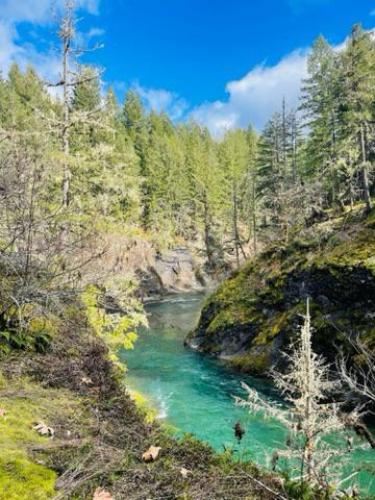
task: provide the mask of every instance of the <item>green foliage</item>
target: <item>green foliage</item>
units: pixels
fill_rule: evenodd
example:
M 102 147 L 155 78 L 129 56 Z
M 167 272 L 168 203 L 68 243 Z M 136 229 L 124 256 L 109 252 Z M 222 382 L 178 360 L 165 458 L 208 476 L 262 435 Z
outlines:
M 142 325 L 147 326 L 146 316 L 141 311 L 139 307 L 130 307 L 121 313 L 107 313 L 104 306 L 100 305 L 100 300 L 102 297 L 102 292 L 95 285 L 88 285 L 81 295 L 81 299 L 85 307 L 88 321 L 94 332 L 104 340 L 110 351 L 110 358 L 119 368 L 123 369 L 123 364 L 118 357 L 118 351 L 121 349 L 132 349 L 137 338 L 136 328 Z
M 59 330 L 60 322 L 52 313 L 45 311 L 37 304 L 28 303 L 18 306 L 13 305 L 9 307 L 3 312 L 1 321 L 3 325 L 0 331 L 0 352 L 7 354 L 11 348 L 15 349 L 32 350 L 40 352 L 45 352 L 49 347 Z
M 303 500 L 315 500 L 318 498 L 325 498 L 325 496 L 319 496 L 318 494 L 308 483 L 299 481 L 292 479 L 286 474 L 284 474 L 284 486 L 285 490 L 290 498 L 294 499 Z
M 237 265 L 271 241 L 277 254 L 272 265 L 267 264 L 267 276 L 272 286 L 262 299 L 270 307 L 283 301 L 284 277 L 295 268 L 292 258 L 298 256 L 300 268 L 307 269 L 309 241 L 300 247 L 294 236 L 307 230 L 320 217 L 331 217 L 339 205 L 344 215 L 346 205 L 353 211 L 360 200 L 369 208 L 374 188 L 372 175 L 374 167 L 373 129 L 375 108 L 375 43 L 371 35 L 356 25 L 343 49 L 337 52 L 320 36 L 309 55 L 307 79 L 303 82 L 302 118 L 284 102 L 268 123 L 260 137 L 252 130 L 230 130 L 219 140 L 214 139 L 208 130 L 194 123 L 175 125 L 165 113 L 148 112 L 136 90 L 130 89 L 120 104 L 111 88 L 102 100 L 98 71 L 92 66 L 78 66 L 78 78 L 71 82 L 64 103 L 51 98 L 42 81 L 31 67 L 23 71 L 16 65 L 12 65 L 8 77 L 0 79 L 0 187 L 6 195 L 0 197 L 0 207 L 3 217 L 0 227 L 1 273 L 0 347 L 6 351 L 12 346 L 27 349 L 46 350 L 55 333 L 54 322 L 58 314 L 59 300 L 84 283 L 88 285 L 82 296 L 90 323 L 99 335 L 104 337 L 113 352 L 120 347 L 130 348 L 135 340 L 135 328 L 144 322 L 141 308 L 134 302 L 132 285 L 89 274 L 82 280 L 83 266 L 106 254 L 106 242 L 115 235 L 140 235 L 159 249 L 189 242 L 205 257 L 208 271 L 226 270 L 235 260 Z M 281 314 L 267 319 L 255 304 L 264 278 L 258 269 L 250 269 L 258 276 L 258 283 L 251 278 L 250 273 L 238 275 L 217 291 L 221 307 L 208 329 L 210 335 L 238 324 L 261 323 L 263 332 L 257 339 L 258 348 L 276 338 L 290 319 Z M 369 242 L 366 250 L 357 238 L 358 245 L 348 242 L 330 253 L 331 264 L 361 265 L 371 272 L 374 268 L 373 245 Z M 115 300 L 124 314 L 109 314 L 101 303 L 104 296 L 110 296 L 116 287 Z M 69 199 L 61 210 L 61 183 L 69 173 Z M 34 303 L 35 313 L 31 319 L 23 313 L 23 306 Z M 325 265 L 325 255 L 315 259 L 316 268 Z M 326 236 L 319 235 L 314 244 L 320 247 Z M 7 316 L 14 305 L 18 313 L 11 319 Z M 235 289 L 237 294 L 234 305 L 231 297 Z M 67 144 L 61 143 L 67 129 Z M 68 111 L 69 123 L 62 126 Z
M 150 424 L 154 422 L 157 416 L 157 410 L 151 406 L 150 402 L 140 393 L 136 391 L 130 390 L 129 392 L 130 396 L 143 416 L 146 422 Z
M 211 137 L 209 131 L 193 123 L 175 126 L 165 114 L 147 111 L 140 96 L 132 88 L 127 92 L 124 102 L 119 104 L 111 88 L 102 101 L 98 71 L 93 67 L 85 65 L 79 67 L 77 82 L 69 96 L 70 121 L 69 154 L 62 151 L 59 127 L 63 113 L 61 103 L 52 100 L 34 70 L 30 68 L 23 73 L 16 65 L 12 66 L 8 78 L 0 81 L 0 129 L 22 131 L 22 143 L 34 149 L 45 142 L 43 171 L 48 173 L 43 180 L 44 189 L 37 201 L 38 207 L 43 205 L 45 214 L 56 213 L 61 197 L 60 190 L 64 169 L 68 165 L 71 175 L 69 212 L 62 217 L 105 234 L 107 228 L 124 231 L 141 225 L 151 239 L 166 246 L 193 240 L 206 257 L 209 269 L 221 268 L 229 254 L 241 259 L 256 251 L 258 242 L 282 238 L 287 241 L 304 226 L 311 216 L 326 208 L 353 204 L 372 193 L 374 157 L 372 143 L 374 116 L 374 42 L 370 34 L 355 26 L 344 50 L 337 52 L 320 36 L 315 43 L 308 60 L 308 75 L 303 84 L 301 108 L 303 119 L 285 101 L 266 126 L 260 138 L 252 129 L 229 131 L 220 142 Z M 6 154 L 7 141 L 0 143 L 1 153 Z M 301 133 L 306 124 L 308 133 Z

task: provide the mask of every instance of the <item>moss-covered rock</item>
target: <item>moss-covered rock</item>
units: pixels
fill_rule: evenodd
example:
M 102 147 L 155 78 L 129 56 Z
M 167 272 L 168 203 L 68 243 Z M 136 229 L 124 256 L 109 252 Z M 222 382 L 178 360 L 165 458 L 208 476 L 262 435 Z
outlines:
M 314 228 L 314 234 L 301 235 L 287 246 L 269 249 L 221 284 L 216 292 L 205 303 L 198 326 L 189 336 L 186 343 L 197 350 L 227 359 L 237 368 L 255 374 L 265 374 L 274 363 L 282 366 L 281 351 L 287 349 L 300 324 L 307 296 L 311 298 L 314 333 L 313 339 L 315 350 L 333 361 L 340 346 L 350 351 L 349 338 L 359 335 L 375 347 L 375 217 L 374 213 L 364 220 L 360 220 L 355 216 L 338 219 Z

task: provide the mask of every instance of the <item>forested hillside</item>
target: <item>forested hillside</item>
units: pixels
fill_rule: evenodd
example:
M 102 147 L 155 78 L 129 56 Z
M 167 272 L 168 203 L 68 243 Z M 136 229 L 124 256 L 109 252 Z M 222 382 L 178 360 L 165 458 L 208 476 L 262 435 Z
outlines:
M 344 49 L 336 52 L 322 37 L 316 41 L 309 58 L 309 75 L 303 84 L 300 110 L 289 110 L 286 102 L 282 103 L 260 135 L 252 129 L 230 131 L 221 139 L 211 137 L 209 131 L 194 123 L 173 124 L 167 115 L 146 112 L 138 95 L 132 89 L 127 92 L 124 102 L 119 103 L 111 87 L 103 93 L 98 72 L 92 67 L 78 65 L 78 75 L 66 73 L 66 80 L 52 87 L 41 80 L 31 67 L 22 72 L 15 64 L 1 82 L 1 99 L 2 203 L 5 213 L 13 214 L 3 222 L 3 237 L 6 243 L 25 245 L 26 234 L 15 229 L 17 221 L 26 210 L 32 219 L 31 231 L 49 233 L 58 239 L 70 227 L 75 239 L 87 239 L 95 233 L 95 246 L 90 245 L 90 251 L 101 253 L 100 241 L 103 234 L 126 233 L 151 239 L 157 247 L 167 247 L 179 242 L 193 242 L 204 256 L 209 269 L 220 267 L 225 259 L 239 262 L 264 246 L 267 241 L 282 238 L 285 242 L 304 225 L 323 218 L 327 209 L 344 210 L 361 200 L 370 211 L 373 185 L 374 139 L 374 43 L 372 35 L 355 26 Z M 51 89 L 64 89 L 64 100 L 60 92 L 51 94 Z M 20 163 L 22 163 L 21 192 L 19 184 Z

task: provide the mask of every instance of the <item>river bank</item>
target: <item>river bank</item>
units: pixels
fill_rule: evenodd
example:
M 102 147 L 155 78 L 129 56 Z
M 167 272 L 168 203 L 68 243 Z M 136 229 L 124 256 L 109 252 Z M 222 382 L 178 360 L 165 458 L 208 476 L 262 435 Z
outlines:
M 249 498 L 270 499 L 282 492 L 280 480 L 265 472 L 261 472 L 253 463 L 233 463 L 228 456 L 215 454 L 211 447 L 191 437 L 173 438 L 156 423 L 151 424 L 130 398 L 125 389 L 122 375 L 108 359 L 108 350 L 100 339 L 94 335 L 80 309 L 70 308 L 50 348 L 47 353 L 14 352 L 1 360 L 0 421 L 1 441 L 0 500 L 14 500 L 62 498 L 91 499 L 98 487 L 104 488 L 114 499 L 144 500 L 151 498 L 206 500 Z M 155 462 L 145 463 L 141 456 L 151 446 L 160 446 L 160 455 Z M 41 435 L 32 427 L 39 423 L 51 430 L 51 434 Z
M 286 441 L 286 430 L 275 422 L 265 419 L 260 415 L 250 415 L 246 409 L 234 406 L 233 396 L 245 396 L 240 384 L 242 380 L 256 389 L 272 403 L 278 405 L 283 403 L 271 384 L 265 379 L 257 378 L 234 371 L 221 361 L 185 348 L 183 344 L 186 333 L 192 329 L 198 320 L 205 295 L 186 294 L 175 296 L 169 300 L 147 305 L 150 328 L 139 332 L 139 338 L 134 350 L 123 352 L 122 356 L 129 370 L 125 380 L 128 386 L 142 393 L 156 410 L 157 419 L 175 429 L 174 435 L 180 436 L 188 432 L 212 446 L 217 452 L 230 449 L 234 460 L 250 460 L 266 468 L 271 466 L 271 457 L 275 449 L 283 448 Z M 354 437 L 356 449 L 344 464 L 342 470 L 342 476 L 349 476 L 353 470 L 361 469 L 357 479 L 365 493 L 375 493 L 375 485 L 371 474 L 362 470 L 373 462 L 373 450 L 365 443 Z M 246 432 L 240 444 L 234 437 L 233 426 L 239 421 Z M 341 447 L 339 439 L 335 445 Z

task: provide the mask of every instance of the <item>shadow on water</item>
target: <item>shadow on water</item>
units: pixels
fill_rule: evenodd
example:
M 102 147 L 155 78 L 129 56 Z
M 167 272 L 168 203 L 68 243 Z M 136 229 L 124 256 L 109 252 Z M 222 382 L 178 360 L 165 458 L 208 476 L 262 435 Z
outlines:
M 237 457 L 244 459 L 252 459 L 265 466 L 269 465 L 270 457 L 275 449 L 282 447 L 286 439 L 286 430 L 276 422 L 266 420 L 258 415 L 250 415 L 246 409 L 234 405 L 233 396 L 246 396 L 240 384 L 242 380 L 260 392 L 276 404 L 283 404 L 274 387 L 267 381 L 234 372 L 215 359 L 203 356 L 183 346 L 183 341 L 187 333 L 194 328 L 197 323 L 204 298 L 202 294 L 176 296 L 162 302 L 148 304 L 146 308 L 149 316 L 149 329 L 141 329 L 134 351 L 123 351 L 122 357 L 128 368 L 127 385 L 147 397 L 157 409 L 159 418 L 163 419 L 177 429 L 176 434 L 192 433 L 200 439 L 209 443 L 218 451 L 230 448 L 235 448 Z M 364 446 L 361 450 L 352 453 L 346 470 L 351 471 L 361 462 L 371 463 L 374 458 L 373 451 Z M 234 437 L 233 426 L 239 420 L 246 432 L 239 446 Z M 369 491 L 375 492 L 375 485 L 369 486 L 372 478 L 369 474 L 361 473 L 360 482 Z

